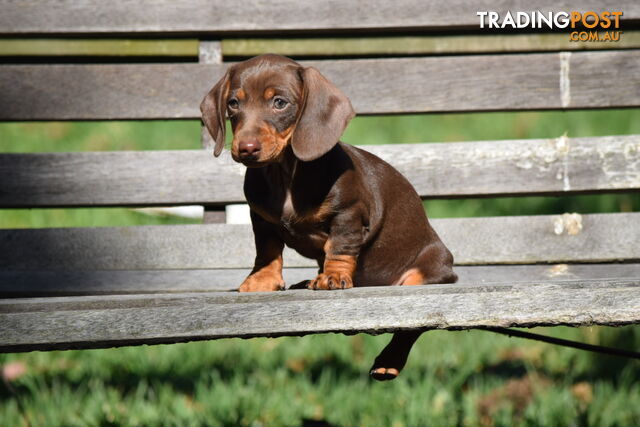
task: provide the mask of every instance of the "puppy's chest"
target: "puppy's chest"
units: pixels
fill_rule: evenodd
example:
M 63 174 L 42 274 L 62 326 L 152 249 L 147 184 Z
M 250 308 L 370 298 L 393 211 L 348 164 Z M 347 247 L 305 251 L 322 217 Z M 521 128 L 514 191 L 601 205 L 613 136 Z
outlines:
M 289 189 L 282 189 L 284 190 L 271 195 L 267 198 L 268 203 L 260 209 L 256 209 L 266 220 L 280 226 L 288 233 L 292 235 L 305 235 L 316 232 L 328 232 L 328 225 L 333 213 L 331 206 L 330 200 L 326 199 L 321 201 L 315 202 L 310 201 L 296 194 Z

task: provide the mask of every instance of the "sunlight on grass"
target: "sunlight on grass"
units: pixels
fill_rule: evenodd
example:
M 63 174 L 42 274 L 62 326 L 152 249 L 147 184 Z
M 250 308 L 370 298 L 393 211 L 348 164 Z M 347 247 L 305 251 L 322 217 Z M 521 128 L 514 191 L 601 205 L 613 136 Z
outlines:
M 0 152 L 63 152 L 86 151 L 143 150 L 196 149 L 200 147 L 200 126 L 198 121 L 188 121 L 157 121 L 141 122 L 125 121 L 103 122 L 34 122 L 0 123 Z
M 119 227 L 137 225 L 191 224 L 201 223 L 201 220 L 171 216 L 159 216 L 143 214 L 130 209 L 122 208 L 78 208 L 74 209 L 6 209 L 0 210 L 0 228 L 46 228 L 69 227 L 99 227 L 114 226 Z
M 371 360 L 387 341 L 387 337 L 328 335 L 291 338 L 241 340 L 231 339 L 208 342 L 101 350 L 75 351 L 0 356 L 0 364 L 23 363 L 26 372 L 11 382 L 11 390 L 3 390 L 2 417 L 12 425 L 26 421 L 33 424 L 58 425 L 62 419 L 77 424 L 128 424 L 149 425 L 163 423 L 178 425 L 300 425 L 301 419 L 325 421 L 338 425 L 421 425 L 426 418 L 435 425 L 477 425 L 492 419 L 500 425 L 519 420 L 528 424 L 565 425 L 578 418 L 599 425 L 631 425 L 640 418 L 640 388 L 634 380 L 640 373 L 638 363 L 540 343 L 505 337 L 482 331 L 449 332 L 432 330 L 420 339 L 402 376 L 396 382 L 374 383 L 366 375 Z M 561 337 L 629 348 L 640 339 L 638 327 L 618 328 L 538 328 L 537 332 Z
M 376 144 L 426 142 L 454 142 L 511 139 L 546 138 L 556 138 L 565 134 L 570 137 L 581 137 L 632 134 L 640 134 L 640 109 L 627 109 L 623 110 L 596 110 L 572 111 L 470 113 L 413 115 L 372 117 L 356 117 L 348 127 L 342 139 L 352 144 Z

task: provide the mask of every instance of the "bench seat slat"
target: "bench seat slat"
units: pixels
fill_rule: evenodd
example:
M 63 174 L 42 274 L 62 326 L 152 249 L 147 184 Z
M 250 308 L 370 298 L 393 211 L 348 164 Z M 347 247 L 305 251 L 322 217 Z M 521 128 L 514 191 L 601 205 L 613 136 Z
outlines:
M 372 145 L 361 147 L 386 160 L 405 175 L 423 198 L 440 198 L 507 195 L 564 194 L 587 192 L 640 190 L 640 135 L 621 136 L 469 142 L 465 143 Z M 231 160 L 228 151 L 215 160 L 209 150 L 185 151 L 95 152 L 32 154 L 0 154 L 0 207 L 132 206 L 195 204 L 215 205 L 245 201 L 242 185 L 245 168 Z
M 302 62 L 316 67 L 348 95 L 359 114 L 555 109 L 629 107 L 640 106 L 640 49 L 619 51 L 579 52 L 563 55 L 557 53 L 428 57 L 316 61 Z M 60 65 L 3 65 L 0 69 L 0 120 L 178 119 L 176 118 L 200 118 L 199 104 L 206 93 L 222 75 L 227 65 L 182 64 Z M 615 75 L 624 75 L 625 79 L 610 78 Z
M 296 335 L 332 332 L 355 333 L 359 332 L 378 333 L 400 329 L 423 328 L 458 329 L 495 326 L 586 325 L 621 325 L 640 321 L 640 279 L 627 280 L 595 280 L 554 282 L 538 281 L 509 284 L 432 285 L 428 286 L 361 288 L 344 291 L 318 292 L 303 290 L 254 294 L 214 293 L 160 295 L 71 297 L 0 300 L 0 351 L 24 351 L 60 348 L 91 348 L 148 343 L 167 343 L 212 338 Z
M 251 268 L 255 255 L 252 231 L 249 225 L 210 224 L 206 225 L 146 226 L 111 228 L 80 228 L 0 230 L 0 264 L 6 270 L 138 270 L 163 269 Z M 476 218 L 435 219 L 431 221 L 435 229 L 453 253 L 457 264 L 463 265 L 586 262 L 639 261 L 640 257 L 640 213 L 618 213 L 612 214 L 529 216 L 516 216 Z M 315 262 L 286 249 L 284 258 L 286 267 L 316 267 Z
M 288 31 L 307 32 L 346 30 L 422 29 L 479 28 L 478 11 L 498 11 L 503 18 L 506 11 L 574 11 L 623 11 L 622 22 L 640 19 L 640 8 L 635 0 L 620 0 L 614 3 L 594 0 L 581 0 L 579 5 L 569 0 L 493 1 L 450 0 L 445 3 L 398 0 L 392 3 L 384 0 L 353 1 L 329 0 L 303 3 L 293 0 L 228 2 L 224 0 L 194 0 L 186 1 L 158 0 L 143 3 L 127 0 L 105 2 L 98 0 L 66 0 L 46 3 L 36 0 L 1 0 L 0 34 L 65 34 L 176 33 L 183 34 L 204 33 L 227 34 L 268 33 Z
M 92 295 L 139 294 L 226 291 L 236 290 L 250 271 L 249 267 L 244 269 L 174 270 L 135 270 L 59 271 L 30 271 L 4 270 L 0 271 L 0 297 L 69 296 Z M 620 263 L 618 264 L 577 264 L 456 266 L 455 271 L 459 277 L 458 284 L 488 283 L 505 282 L 512 283 L 528 281 L 550 281 L 586 279 L 632 279 L 640 277 L 640 263 Z M 317 268 L 285 268 L 283 273 L 287 286 L 314 278 L 317 273 Z

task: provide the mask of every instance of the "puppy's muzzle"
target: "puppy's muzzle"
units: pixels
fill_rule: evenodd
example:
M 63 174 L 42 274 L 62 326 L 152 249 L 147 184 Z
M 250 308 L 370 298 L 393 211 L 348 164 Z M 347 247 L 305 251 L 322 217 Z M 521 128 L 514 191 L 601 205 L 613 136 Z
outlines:
M 239 159 L 244 162 L 247 161 L 254 161 L 258 160 L 262 147 L 260 142 L 256 139 L 251 139 L 249 140 L 244 140 L 240 141 L 238 147 L 238 151 Z

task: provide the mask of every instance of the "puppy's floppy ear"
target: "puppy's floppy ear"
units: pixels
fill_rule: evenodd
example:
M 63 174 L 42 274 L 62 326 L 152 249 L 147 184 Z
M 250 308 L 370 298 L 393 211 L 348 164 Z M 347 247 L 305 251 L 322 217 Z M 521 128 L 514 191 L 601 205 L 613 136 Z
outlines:
M 202 115 L 202 119 L 209 133 L 215 142 L 214 155 L 218 157 L 224 147 L 226 130 L 225 121 L 227 99 L 229 91 L 229 71 L 227 71 L 223 78 L 211 89 L 200 104 L 200 108 Z
M 302 103 L 297 123 L 292 136 L 292 146 L 294 153 L 299 160 L 308 161 L 316 159 L 329 151 L 338 141 L 350 120 L 354 117 L 355 113 L 348 98 L 334 85 L 323 76 L 314 68 L 310 67 L 301 69 L 301 76 L 303 83 Z

